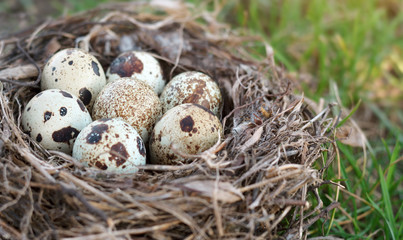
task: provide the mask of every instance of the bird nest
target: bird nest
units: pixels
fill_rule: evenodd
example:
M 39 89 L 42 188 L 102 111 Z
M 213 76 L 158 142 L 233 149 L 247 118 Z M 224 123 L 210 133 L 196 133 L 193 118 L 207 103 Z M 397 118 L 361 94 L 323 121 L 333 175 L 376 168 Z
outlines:
M 316 114 L 304 98 L 293 94 L 286 72 L 274 64 L 272 48 L 258 38 L 236 34 L 224 24 L 217 22 L 213 13 L 178 4 L 169 6 L 132 3 L 133 4 L 108 5 L 73 16 L 53 20 L 1 40 L 0 76 L 1 80 L 0 165 L 0 235 L 5 239 L 127 239 L 137 238 L 152 239 L 214 239 L 219 238 L 264 239 L 277 238 L 298 239 L 307 235 L 310 226 L 338 204 L 323 206 L 318 190 L 321 185 L 331 182 L 323 179 L 327 168 L 336 154 L 332 138 L 334 119 L 329 117 L 330 107 Z M 188 156 L 184 164 L 175 166 L 153 165 L 142 166 L 137 174 L 129 176 L 108 175 L 99 171 L 85 168 L 69 155 L 44 149 L 21 130 L 21 112 L 25 105 L 40 89 L 41 69 L 48 58 L 58 50 L 70 47 L 84 48 L 97 57 L 105 69 L 120 52 L 133 49 L 151 52 L 162 64 L 166 80 L 183 71 L 192 70 L 207 73 L 217 81 L 225 98 L 221 119 L 225 135 L 213 147 L 198 155 Z M 250 54 L 256 46 L 266 47 L 267 57 L 256 61 Z

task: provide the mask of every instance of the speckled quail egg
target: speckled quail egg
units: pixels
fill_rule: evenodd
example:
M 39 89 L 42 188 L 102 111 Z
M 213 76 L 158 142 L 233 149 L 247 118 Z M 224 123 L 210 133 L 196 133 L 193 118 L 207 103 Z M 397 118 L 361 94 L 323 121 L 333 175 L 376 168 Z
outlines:
M 90 114 L 82 102 L 82 101 L 70 93 L 66 91 L 55 89 L 49 89 L 39 93 L 30 100 L 26 106 L 22 114 L 22 127 L 33 139 L 45 148 L 49 150 L 58 150 L 67 153 L 71 153 L 74 141 L 79 133 L 84 127 L 92 122 Z
M 219 87 L 215 81 L 207 75 L 200 72 L 191 71 L 182 73 L 174 77 L 166 86 L 161 94 L 160 98 L 163 110 L 163 113 L 176 106 L 185 103 L 195 103 L 203 106 L 212 111 L 214 114 L 219 115 L 221 110 L 222 102 L 222 98 L 221 93 Z
M 91 123 L 82 130 L 78 136 L 74 144 L 72 156 L 84 164 L 85 166 L 92 167 L 111 173 L 134 173 L 138 171 L 137 166 L 146 164 L 146 150 L 143 142 L 140 136 L 134 128 L 120 118 L 115 118 L 113 119 L 100 119 Z
M 160 101 L 157 95 L 147 84 L 142 81 L 135 81 L 125 78 L 120 79 L 110 83 L 100 92 L 94 104 L 92 115 L 94 119 L 121 117 L 133 127 L 141 136 L 145 143 L 147 142 L 149 134 L 151 131 L 153 126 L 157 120 L 162 114 L 162 110 Z
M 136 80 L 141 80 L 145 82 L 159 95 L 162 91 L 166 83 L 164 79 L 161 67 L 159 63 L 150 53 L 138 51 L 129 51 L 121 54 L 115 59 L 112 62 L 106 73 L 108 83 L 115 80 L 125 77 L 131 77 Z
M 68 48 L 70 49 L 63 49 L 52 56 L 45 65 L 42 73 L 41 86 L 41 90 L 52 89 L 59 89 L 68 91 L 77 96 L 90 111 L 94 101 L 98 94 L 106 84 L 106 79 L 104 71 L 101 65 L 95 57 L 88 53 L 80 49 Z
M 171 165 L 183 161 L 183 158 L 175 153 L 172 149 L 172 147 L 176 149 L 177 152 L 188 154 L 197 154 L 206 150 L 213 146 L 218 141 L 219 137 L 222 133 L 222 126 L 218 118 L 208 109 L 200 105 L 187 103 L 185 104 L 179 105 L 167 111 L 157 123 L 154 128 L 149 142 L 151 158 L 151 162 L 154 164 L 166 164 Z

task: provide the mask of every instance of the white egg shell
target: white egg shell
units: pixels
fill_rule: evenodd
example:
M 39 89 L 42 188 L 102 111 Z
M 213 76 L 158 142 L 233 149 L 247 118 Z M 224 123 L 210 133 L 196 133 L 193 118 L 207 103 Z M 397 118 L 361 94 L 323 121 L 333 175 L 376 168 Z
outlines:
M 26 106 L 22 114 L 22 127 L 33 139 L 45 148 L 49 150 L 58 150 L 67 153 L 71 153 L 74 141 L 81 130 L 86 126 L 92 122 L 90 114 L 82 102 L 75 96 L 68 92 L 56 89 L 49 89 L 39 93 L 30 100 Z
M 63 49 L 52 56 L 45 65 L 42 73 L 41 86 L 41 90 L 52 89 L 58 89 L 65 90 L 80 98 L 89 110 L 91 110 L 94 101 L 98 94 L 106 84 L 106 78 L 102 66 L 96 58 L 90 54 L 80 49 L 68 48 L 70 49 Z
M 218 118 L 209 110 L 197 104 L 181 104 L 167 111 L 157 123 L 154 128 L 149 142 L 151 158 L 151 162 L 154 164 L 166 164 L 170 165 L 180 163 L 184 159 L 172 151 L 171 147 L 174 147 L 179 152 L 187 154 L 197 154 L 206 150 L 213 146 L 218 141 L 219 137 L 222 133 L 222 126 Z
M 147 83 L 156 93 L 158 95 L 161 93 L 166 83 L 163 77 L 163 73 L 161 67 L 159 63 L 150 53 L 138 51 L 129 51 L 121 54 L 114 60 L 112 62 L 106 73 L 108 83 L 115 80 L 125 77 L 131 77 L 135 80 L 141 80 Z
M 203 106 L 212 111 L 215 115 L 219 115 L 221 110 L 222 102 L 222 96 L 219 87 L 215 81 L 207 75 L 200 72 L 191 71 L 182 73 L 174 77 L 166 86 L 161 94 L 160 98 L 163 110 L 163 113 L 176 106 L 185 103 L 195 103 Z
M 121 117 L 133 127 L 141 136 L 145 143 L 147 142 L 149 134 L 152 130 L 152 128 L 157 120 L 162 114 L 162 110 L 160 100 L 154 91 L 147 84 L 142 81 L 133 81 L 127 78 L 124 78 L 108 83 L 98 96 L 94 104 L 92 115 L 94 119 Z
M 93 122 L 83 129 L 78 136 L 74 144 L 72 156 L 88 167 L 92 167 L 111 173 L 134 173 L 138 171 L 137 166 L 146 164 L 146 150 L 143 142 L 136 130 L 123 120 L 118 118 L 112 119 L 101 119 Z

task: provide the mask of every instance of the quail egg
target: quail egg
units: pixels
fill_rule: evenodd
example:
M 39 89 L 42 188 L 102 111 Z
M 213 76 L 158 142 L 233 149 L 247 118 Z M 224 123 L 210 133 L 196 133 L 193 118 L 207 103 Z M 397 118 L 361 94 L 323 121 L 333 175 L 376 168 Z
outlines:
M 174 77 L 166 86 L 161 94 L 160 98 L 163 110 L 163 113 L 176 106 L 185 103 L 195 103 L 201 105 L 210 110 L 216 115 L 220 114 L 222 103 L 222 98 L 220 90 L 216 82 L 206 74 L 199 72 L 191 71 L 182 73 Z
M 151 162 L 154 164 L 166 164 L 170 165 L 179 163 L 183 161 L 183 158 L 175 153 L 172 149 L 173 147 L 179 152 L 187 154 L 197 154 L 206 150 L 213 146 L 218 141 L 219 137 L 222 133 L 222 126 L 218 118 L 208 109 L 200 105 L 187 103 L 185 104 L 179 105 L 167 111 L 157 123 L 154 128 L 149 142 L 151 158 Z
M 67 153 L 71 153 L 74 141 L 79 133 L 84 127 L 92 122 L 90 114 L 82 102 L 82 101 L 70 93 L 66 91 L 55 89 L 49 89 L 39 93 L 30 100 L 26 106 L 22 114 L 22 124 L 23 130 L 29 134 L 33 139 L 45 148 L 49 150 L 58 150 Z
M 96 58 L 90 54 L 80 49 L 68 48 L 70 49 L 63 49 L 52 56 L 45 65 L 42 73 L 41 86 L 41 90 L 52 89 L 59 89 L 68 91 L 77 96 L 90 111 L 96 97 L 98 94 L 106 84 L 106 80 L 103 68 Z
M 93 122 L 84 128 L 77 137 L 73 148 L 73 152 L 72 156 L 88 167 L 93 167 L 99 170 L 103 170 L 110 173 L 134 173 L 138 171 L 137 166 L 146 164 L 146 150 L 143 142 L 140 136 L 134 128 L 120 118 L 115 118 L 113 119 L 100 119 Z
M 121 117 L 133 127 L 135 128 L 145 142 L 147 142 L 149 133 L 151 132 L 153 126 L 157 120 L 162 114 L 162 110 L 160 100 L 153 90 L 147 84 L 142 81 L 135 81 L 125 78 L 120 79 L 110 83 L 100 92 L 94 104 L 92 115 L 94 119 Z
M 159 63 L 150 53 L 138 51 L 129 51 L 121 54 L 112 62 L 106 73 L 107 78 L 109 82 L 125 77 L 131 77 L 136 80 L 141 80 L 147 83 L 156 93 L 158 95 L 161 93 L 165 85 L 165 80 L 163 79 L 163 75 L 161 67 Z

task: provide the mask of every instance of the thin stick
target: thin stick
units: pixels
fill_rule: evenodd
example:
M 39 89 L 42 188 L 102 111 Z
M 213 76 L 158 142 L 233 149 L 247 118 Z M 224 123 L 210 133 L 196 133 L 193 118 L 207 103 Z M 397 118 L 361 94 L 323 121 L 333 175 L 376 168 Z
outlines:
M 48 181 L 52 183 L 56 183 L 56 180 L 45 170 L 41 164 L 40 165 L 41 160 L 39 159 L 31 153 L 30 152 L 29 150 L 25 148 L 20 148 L 19 151 L 22 157 L 26 160 L 43 175 Z
M 213 202 L 214 214 L 216 218 L 216 223 L 218 231 L 219 237 L 222 237 L 224 234 L 224 230 L 222 224 L 222 218 L 219 205 L 218 204 L 218 199 L 217 194 L 218 196 L 219 182 L 219 170 L 220 169 L 216 168 L 216 178 L 214 186 L 213 197 Z
M 22 237 L 21 235 L 16 229 L 11 226 L 10 226 L 0 218 L 0 226 L 4 231 L 5 229 L 6 233 L 10 235 L 11 239 L 22 239 Z M 7 237 L 6 235 L 2 235 L 7 238 Z M 3 233 L 3 231 L 0 231 L 0 233 Z
M 59 176 L 65 179 L 70 181 L 79 186 L 91 192 L 95 195 L 106 201 L 111 203 L 119 207 L 124 208 L 124 205 L 95 188 L 91 186 L 87 183 L 75 177 L 69 173 L 68 173 L 65 171 L 61 171 L 59 174 Z
M 196 167 L 192 164 L 187 164 L 179 166 L 172 165 L 158 165 L 146 164 L 148 165 L 136 166 L 139 169 L 145 170 L 160 171 L 169 171 L 186 170 L 191 169 Z
M 283 175 L 279 175 L 279 176 L 268 179 L 260 182 L 243 187 L 239 189 L 242 192 L 250 191 L 250 190 L 261 187 L 261 186 L 265 186 L 267 184 L 274 182 L 276 182 L 283 179 L 297 174 L 303 172 L 300 170 L 293 170 L 295 171 L 291 171 Z
M 135 235 L 144 234 L 146 233 L 158 231 L 165 230 L 171 227 L 180 223 L 181 221 L 177 220 L 166 223 L 160 224 L 161 225 L 156 225 L 149 227 L 140 228 L 123 230 L 116 231 L 109 233 L 104 233 L 79 237 L 68 238 L 64 238 L 64 240 L 100 240 L 107 239 L 112 236 L 115 237 L 126 235 Z

